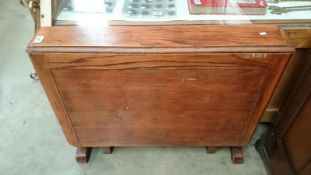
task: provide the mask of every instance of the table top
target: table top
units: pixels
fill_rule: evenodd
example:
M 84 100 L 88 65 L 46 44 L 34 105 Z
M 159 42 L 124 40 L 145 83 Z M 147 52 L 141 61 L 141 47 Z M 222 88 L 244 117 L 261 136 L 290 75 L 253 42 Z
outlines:
M 188 52 L 192 50 L 206 52 L 248 52 L 252 51 L 261 52 L 288 52 L 292 51 L 292 47 L 288 43 L 277 26 L 273 25 L 237 25 L 231 26 L 209 25 L 178 25 L 174 26 L 109 26 L 103 27 L 69 26 L 64 27 L 60 26 L 42 28 L 38 31 L 29 45 L 28 52 L 144 52 L 148 51 L 155 52 L 173 52 L 171 51 Z

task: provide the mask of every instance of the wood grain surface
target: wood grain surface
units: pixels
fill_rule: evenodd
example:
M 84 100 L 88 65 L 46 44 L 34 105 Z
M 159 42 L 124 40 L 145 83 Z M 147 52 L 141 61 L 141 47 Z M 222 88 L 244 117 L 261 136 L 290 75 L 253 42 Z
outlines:
M 49 68 L 51 74 L 71 121 L 81 146 L 140 146 L 163 145 L 226 146 L 239 146 L 247 143 L 262 114 L 280 75 L 273 70 L 281 71 L 285 66 L 289 57 L 289 54 L 261 54 L 262 57 L 256 57 L 252 54 L 143 54 L 132 55 L 104 54 L 57 54 L 40 54 L 30 55 L 34 59 L 44 59 Z
M 170 145 L 191 146 L 242 146 L 247 144 L 261 118 L 287 64 L 293 50 L 275 26 L 222 26 L 169 26 L 137 27 L 111 27 L 96 29 L 85 29 L 78 27 L 60 27 L 42 28 L 35 36 L 44 35 L 44 40 L 37 44 L 31 43 L 28 48 L 29 54 L 38 73 L 41 81 L 68 140 L 72 145 L 80 147 L 139 146 L 166 146 Z M 267 35 L 260 35 L 259 32 L 267 32 Z
M 42 28 L 37 32 L 36 36 L 44 36 L 44 40 L 40 43 L 34 42 L 35 38 L 30 44 L 28 50 L 32 52 L 121 52 L 167 52 L 167 53 L 176 51 L 183 52 L 188 52 L 192 50 L 208 52 L 224 52 L 230 50 L 230 52 L 287 52 L 292 51 L 292 49 L 284 39 L 277 26 L 264 25 L 226 26 L 216 26 L 193 25 L 191 26 L 116 26 L 92 28 L 79 26 L 54 27 Z

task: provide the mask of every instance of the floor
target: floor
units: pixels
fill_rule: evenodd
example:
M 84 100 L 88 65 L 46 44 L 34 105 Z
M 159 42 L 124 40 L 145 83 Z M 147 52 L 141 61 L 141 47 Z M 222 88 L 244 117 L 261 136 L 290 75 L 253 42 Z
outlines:
M 66 141 L 52 111 L 47 99 L 39 82 L 29 78 L 29 73 L 34 71 L 25 51 L 28 42 L 31 38 L 33 33 L 33 27 L 32 20 L 27 10 L 19 5 L 18 0 L 11 1 L 5 0 L 0 0 L 0 119 L 0 174 L 7 175 L 15 175 L 19 174 L 28 175 L 44 174 L 45 175 L 82 175 L 101 174 L 118 175 L 122 174 L 139 175 L 167 175 L 165 174 L 174 175 L 199 175 L 203 174 L 216 175 L 265 175 L 266 173 L 264 166 L 259 156 L 254 147 L 255 142 L 261 133 L 265 131 L 265 126 L 260 126 L 257 130 L 250 144 L 244 148 L 245 159 L 245 163 L 241 165 L 232 165 L 228 148 L 220 149 L 215 155 L 207 155 L 205 148 L 173 147 L 169 147 L 161 148 L 157 147 L 139 148 L 115 148 L 113 155 L 104 155 L 97 149 L 94 150 L 89 164 L 85 165 L 79 165 L 74 161 L 75 148 L 69 145 Z

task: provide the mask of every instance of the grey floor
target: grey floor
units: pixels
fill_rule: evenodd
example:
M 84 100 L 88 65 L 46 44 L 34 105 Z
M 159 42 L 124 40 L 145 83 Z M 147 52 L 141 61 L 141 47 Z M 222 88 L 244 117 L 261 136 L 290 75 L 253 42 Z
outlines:
M 25 51 L 28 42 L 31 38 L 33 33 L 33 27 L 32 20 L 27 10 L 20 6 L 17 0 L 0 0 L 0 175 L 34 175 L 38 174 L 43 175 L 79 175 L 100 174 L 119 175 L 123 174 L 136 175 L 190 175 L 188 174 L 197 175 L 205 174 L 214 175 L 265 175 L 266 173 L 264 166 L 259 156 L 254 147 L 254 143 L 265 129 L 265 127 L 260 126 L 249 145 L 245 147 L 244 151 L 245 157 L 245 163 L 241 165 L 234 165 L 231 163 L 229 150 L 225 148 L 221 149 L 215 155 L 207 155 L 204 148 L 189 148 L 171 147 L 161 148 L 157 147 L 143 148 L 115 148 L 113 155 L 102 155 L 98 149 L 94 150 L 89 164 L 85 165 L 79 165 L 74 161 L 75 148 L 69 145 L 66 141 L 52 111 L 47 99 L 39 82 L 30 79 L 29 74 L 33 69 Z

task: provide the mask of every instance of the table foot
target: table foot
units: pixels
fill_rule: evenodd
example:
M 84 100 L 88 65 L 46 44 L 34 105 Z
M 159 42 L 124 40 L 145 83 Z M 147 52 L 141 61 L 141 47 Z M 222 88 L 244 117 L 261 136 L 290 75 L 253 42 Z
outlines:
M 231 155 L 231 157 L 233 164 L 242 164 L 244 161 L 243 148 L 241 147 L 230 147 Z
M 102 150 L 103 154 L 112 154 L 113 148 L 114 147 L 102 147 Z
M 217 147 L 206 147 L 207 154 L 215 154 L 217 150 Z
M 76 161 L 81 164 L 85 164 L 88 163 L 89 159 L 91 155 L 91 153 L 92 147 L 78 147 L 76 153 Z

